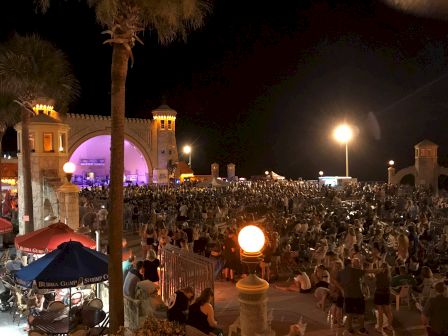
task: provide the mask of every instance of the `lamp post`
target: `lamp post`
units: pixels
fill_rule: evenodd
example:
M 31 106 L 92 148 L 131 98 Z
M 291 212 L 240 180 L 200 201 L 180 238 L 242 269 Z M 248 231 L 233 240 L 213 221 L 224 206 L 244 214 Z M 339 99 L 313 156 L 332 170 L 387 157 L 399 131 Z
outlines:
M 240 318 L 241 336 L 268 335 L 272 334 L 268 327 L 267 308 L 267 291 L 269 287 L 268 282 L 260 278 L 255 274 L 255 270 L 262 257 L 261 251 L 265 243 L 265 237 L 263 231 L 258 227 L 254 225 L 249 225 L 240 230 L 238 237 L 238 241 L 241 248 L 241 261 L 248 266 L 249 272 L 248 276 L 238 281 L 236 285 L 239 292 L 240 312 Z
M 395 166 L 395 164 L 394 160 L 389 160 L 388 163 L 389 167 L 388 168 L 388 184 L 394 184 L 395 169 L 394 164 Z
M 321 178 L 324 174 L 324 172 L 323 171 L 319 171 L 319 173 L 318 173 Z
M 189 156 L 188 166 L 191 168 L 191 157 L 192 147 L 189 145 L 185 145 L 183 148 L 183 152 L 184 154 L 188 154 Z
M 343 144 L 345 144 L 346 162 L 346 177 L 350 176 L 349 175 L 349 170 L 348 149 L 348 143 L 352 138 L 353 134 L 352 130 L 349 125 L 345 124 L 341 124 L 343 125 L 340 125 L 335 129 L 333 134 L 335 139 L 339 142 Z
M 58 189 L 59 205 L 60 203 L 59 212 L 60 210 L 59 218 L 64 218 L 67 225 L 76 231 L 79 227 L 79 187 L 71 183 L 71 179 L 76 169 L 76 165 L 71 162 L 66 162 L 63 166 L 63 170 L 65 174 L 67 181 L 61 186 Z

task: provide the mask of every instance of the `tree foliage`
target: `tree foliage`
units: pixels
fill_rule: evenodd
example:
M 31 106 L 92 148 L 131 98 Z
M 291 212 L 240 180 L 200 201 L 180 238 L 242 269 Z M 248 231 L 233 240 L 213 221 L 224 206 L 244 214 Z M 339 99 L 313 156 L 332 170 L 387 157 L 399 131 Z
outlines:
M 71 66 L 67 58 L 62 51 L 49 42 L 42 39 L 37 35 L 23 36 L 16 35 L 9 41 L 0 47 L 0 83 L 4 91 L 15 97 L 16 101 L 25 108 L 32 112 L 32 105 L 34 101 L 41 97 L 46 97 L 54 99 L 58 103 L 59 110 L 63 111 L 79 94 L 79 84 L 72 72 Z

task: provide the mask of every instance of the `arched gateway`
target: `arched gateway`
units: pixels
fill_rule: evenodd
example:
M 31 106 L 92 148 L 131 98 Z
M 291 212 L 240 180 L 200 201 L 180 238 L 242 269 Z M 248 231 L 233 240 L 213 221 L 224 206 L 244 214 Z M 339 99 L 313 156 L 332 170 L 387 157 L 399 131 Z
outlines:
M 78 114 L 70 114 L 62 115 L 53 110 L 53 106 L 41 105 L 35 105 L 36 116 L 30 119 L 31 174 L 33 193 L 34 225 L 35 229 L 45 226 L 44 217 L 59 213 L 59 202 L 57 198 L 57 190 L 65 182 L 65 175 L 63 171 L 63 164 L 69 160 L 73 160 L 77 168 L 74 175 L 77 179 L 74 183 L 83 184 L 88 180 L 95 182 L 107 182 L 110 168 L 110 151 L 111 117 L 105 116 Z M 125 139 L 125 179 L 132 182 L 141 183 L 168 183 L 168 161 L 178 162 L 178 154 L 175 133 L 175 122 L 177 113 L 167 105 L 162 105 L 152 112 L 153 119 L 144 119 L 126 118 L 124 127 Z M 23 233 L 23 216 L 24 211 L 23 196 L 23 185 L 19 182 L 19 212 L 20 232 Z M 21 122 L 16 127 L 18 139 L 18 158 L 19 176 L 21 176 L 22 159 L 21 150 Z
M 175 135 L 175 122 L 177 113 L 165 104 L 152 111 L 153 120 L 147 119 L 125 118 L 125 137 L 125 179 L 132 182 L 149 183 L 166 183 L 168 178 L 167 167 L 168 161 L 178 162 L 178 154 Z M 70 129 L 68 139 L 68 157 L 78 166 L 74 176 L 85 178 L 93 178 L 89 174 L 93 174 L 95 178 L 107 178 L 109 174 L 110 142 L 110 132 L 111 117 L 105 116 L 78 114 L 67 114 L 64 118 Z

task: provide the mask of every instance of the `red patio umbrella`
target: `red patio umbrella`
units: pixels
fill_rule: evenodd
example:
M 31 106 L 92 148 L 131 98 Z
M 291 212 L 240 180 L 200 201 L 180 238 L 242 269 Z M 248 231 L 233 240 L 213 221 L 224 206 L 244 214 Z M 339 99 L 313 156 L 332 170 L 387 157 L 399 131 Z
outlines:
M 8 233 L 13 231 L 13 227 L 11 222 L 5 219 L 0 217 L 0 234 L 3 234 Z
M 38 230 L 15 238 L 15 247 L 21 251 L 33 253 L 42 254 L 55 250 L 62 242 L 75 241 L 79 242 L 84 246 L 88 248 L 95 249 L 96 245 L 95 241 L 84 235 L 77 233 L 67 225 L 59 221 L 58 223 L 52 224 L 47 227 Z

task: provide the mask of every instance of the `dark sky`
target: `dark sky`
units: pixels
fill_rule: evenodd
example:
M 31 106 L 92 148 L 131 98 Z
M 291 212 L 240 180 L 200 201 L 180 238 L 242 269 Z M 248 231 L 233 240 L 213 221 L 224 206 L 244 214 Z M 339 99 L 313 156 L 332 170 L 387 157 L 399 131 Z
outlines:
M 413 145 L 426 137 L 440 145 L 439 154 L 448 154 L 448 90 L 448 22 L 420 18 L 399 12 L 373 0 L 321 0 L 260 1 L 216 0 L 213 12 L 202 29 L 189 35 L 188 43 L 179 42 L 161 47 L 151 32 L 144 33 L 145 46 L 134 47 L 135 64 L 129 73 L 127 85 L 127 116 L 148 118 L 165 96 L 168 104 L 178 112 L 177 127 L 178 146 L 193 143 L 193 167 L 197 173 L 209 173 L 209 164 L 215 161 L 221 164 L 221 174 L 225 173 L 224 165 L 229 162 L 237 164 L 237 174 L 241 176 L 261 174 L 268 168 L 288 177 L 315 178 L 319 169 L 330 175 L 344 175 L 344 148 L 332 140 L 331 134 L 334 124 L 346 120 L 357 127 L 357 134 L 350 146 L 350 174 L 364 180 L 386 180 L 386 161 L 394 158 L 399 169 L 413 162 Z M 37 32 L 67 53 L 82 87 L 82 96 L 70 108 L 73 113 L 110 114 L 110 70 L 111 48 L 102 44 L 101 27 L 96 24 L 94 14 L 82 1 L 53 1 L 53 6 L 45 16 L 34 14 L 31 0 L 17 0 L 9 11 L 2 11 L 3 38 L 15 30 L 21 34 Z

